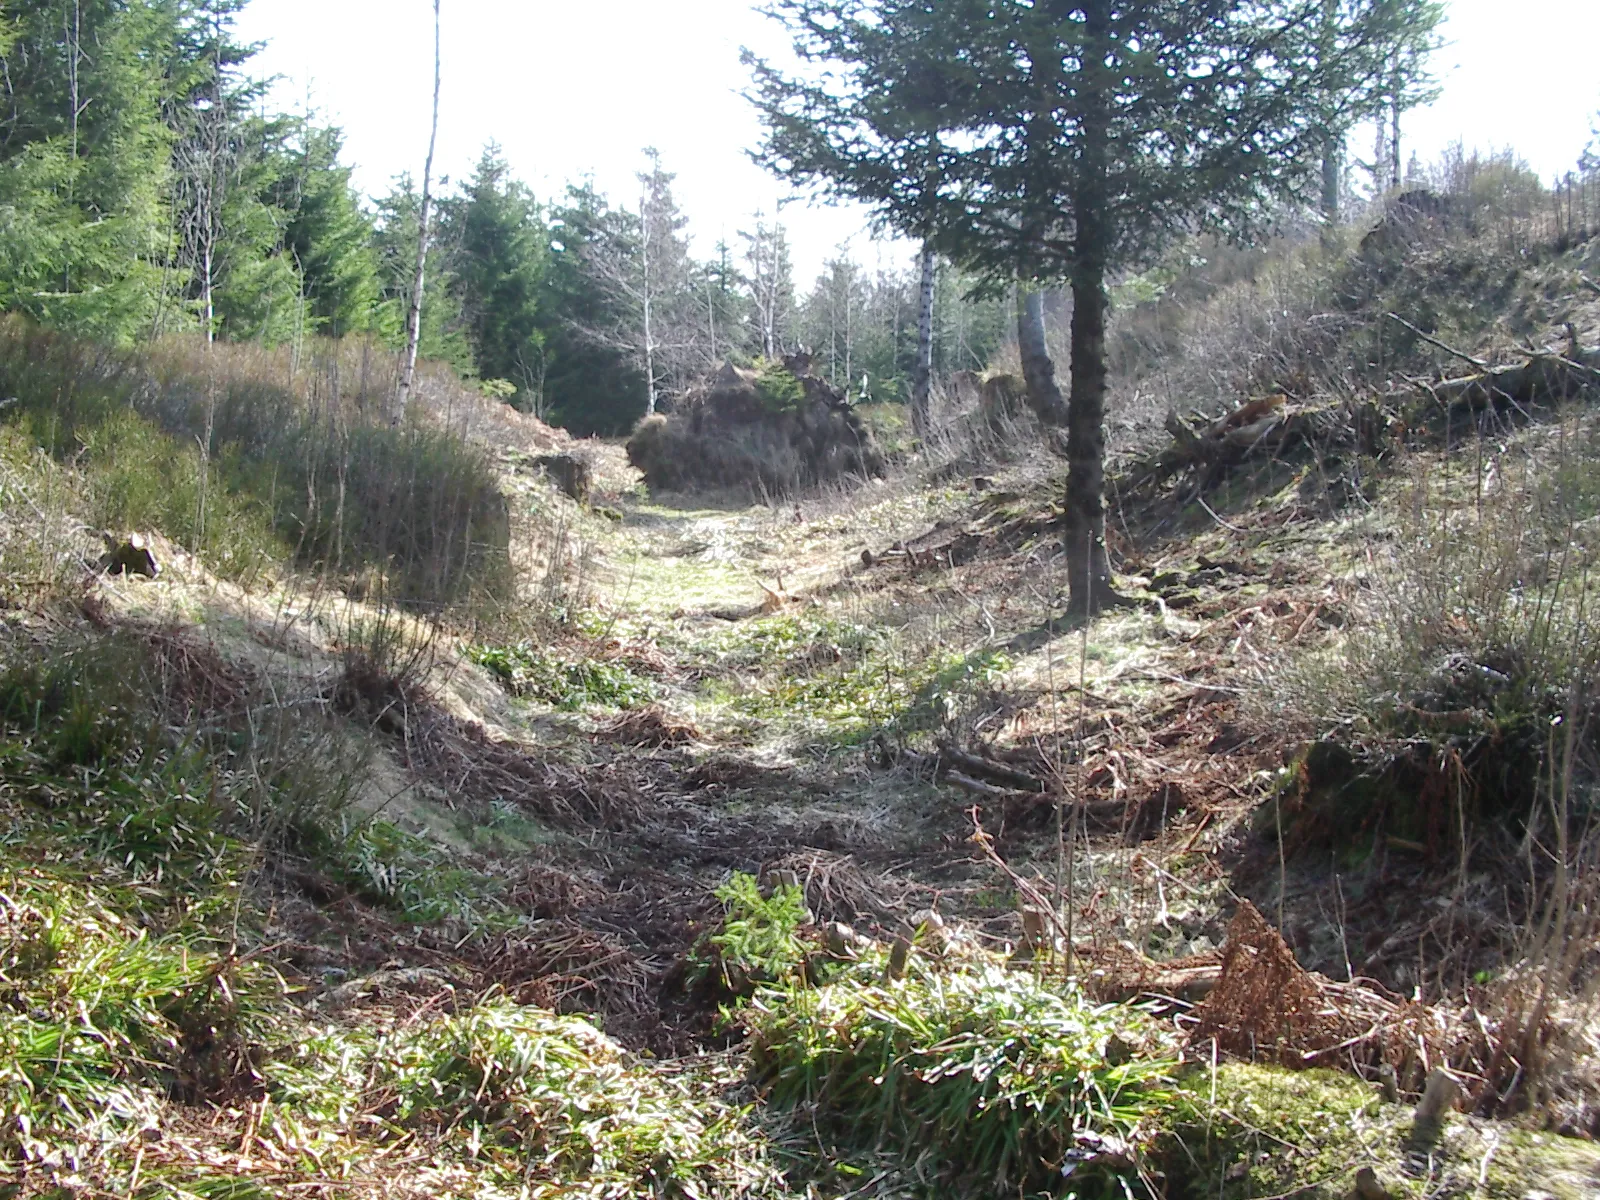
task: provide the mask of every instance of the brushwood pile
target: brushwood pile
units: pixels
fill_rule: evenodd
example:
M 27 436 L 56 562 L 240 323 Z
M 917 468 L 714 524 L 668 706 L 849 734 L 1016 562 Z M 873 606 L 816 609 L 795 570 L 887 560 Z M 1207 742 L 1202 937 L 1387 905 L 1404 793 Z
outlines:
M 887 464 L 883 452 L 844 394 L 812 371 L 811 357 L 803 352 L 786 357 L 782 364 L 764 362 L 747 369 L 728 362 L 702 386 L 690 392 L 671 414 L 652 414 L 641 422 L 627 444 L 627 455 L 652 490 L 679 491 L 722 489 L 780 494 L 827 482 L 884 476 Z

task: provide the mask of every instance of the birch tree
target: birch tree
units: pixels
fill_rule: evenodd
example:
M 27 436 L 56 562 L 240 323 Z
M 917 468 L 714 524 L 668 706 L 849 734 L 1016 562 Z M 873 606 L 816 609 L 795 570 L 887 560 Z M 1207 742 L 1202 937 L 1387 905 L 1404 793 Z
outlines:
M 639 201 L 626 226 L 616 223 L 582 247 L 585 269 L 606 299 L 607 324 L 583 326 L 583 335 L 598 345 L 622 352 L 638 369 L 644 381 L 644 414 L 654 414 L 667 394 L 684 390 L 709 363 L 709 343 L 704 290 L 697 286 L 683 230 L 687 223 L 672 194 L 673 174 L 665 170 L 657 150 L 645 150 L 649 169 L 638 174 Z
M 739 235 L 745 246 L 744 256 L 755 324 L 753 342 L 760 355 L 769 360 L 777 360 L 783 352 L 794 310 L 794 288 L 786 228 L 779 222 L 768 223 L 761 212 L 756 212 L 751 231 L 740 231 Z
M 434 81 L 430 138 L 422 181 L 415 262 L 406 326 L 406 347 L 391 423 L 397 425 L 403 419 L 413 387 L 421 335 L 432 204 L 432 174 L 437 142 L 442 84 L 441 0 L 434 0 Z

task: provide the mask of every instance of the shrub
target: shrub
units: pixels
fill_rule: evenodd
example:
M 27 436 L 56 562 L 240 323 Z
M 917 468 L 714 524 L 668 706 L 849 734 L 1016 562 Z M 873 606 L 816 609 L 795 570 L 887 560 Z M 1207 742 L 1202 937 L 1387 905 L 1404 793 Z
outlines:
M 760 360 L 756 365 L 756 376 L 753 384 L 756 397 L 767 411 L 777 413 L 797 411 L 805 399 L 805 389 L 799 378 L 781 363 Z
M 726 906 L 722 925 L 705 937 L 692 954 L 688 980 L 692 987 L 714 978 L 719 990 L 738 997 L 751 995 L 757 985 L 778 983 L 792 976 L 805 961 L 807 947 L 798 930 L 812 919 L 802 887 L 780 882 L 769 897 L 763 895 L 756 877 L 737 871 L 714 894 Z
M 1580 741 L 1577 792 L 1592 784 L 1593 708 L 1600 673 L 1600 640 L 1593 635 L 1600 547 L 1594 520 L 1600 508 L 1600 422 L 1570 421 L 1556 429 L 1536 430 L 1493 462 L 1420 469 L 1395 499 L 1388 546 L 1372 558 L 1374 572 L 1355 596 L 1347 633 L 1318 654 L 1288 657 L 1270 677 L 1273 710 L 1297 716 L 1314 737 L 1335 732 L 1357 748 L 1355 772 L 1420 745 L 1424 779 L 1438 762 L 1460 762 L 1472 776 L 1472 806 L 1461 814 L 1453 797 L 1441 819 L 1459 839 L 1458 818 L 1527 821 L 1550 774 L 1551 733 L 1574 728 Z M 1496 481 L 1485 491 L 1481 469 Z
M 386 575 L 392 600 L 431 606 L 509 590 L 509 511 L 485 454 L 452 431 L 416 418 L 392 427 L 379 398 L 386 393 L 367 372 L 348 381 L 337 348 L 298 374 L 248 348 L 171 342 L 140 352 L 115 351 L 44 331 L 12 316 L 0 321 L 0 391 L 19 401 L 7 415 L 59 459 L 78 462 L 87 482 L 89 520 L 102 525 L 158 529 L 207 557 L 220 571 L 244 575 L 271 559 L 342 571 L 370 565 Z

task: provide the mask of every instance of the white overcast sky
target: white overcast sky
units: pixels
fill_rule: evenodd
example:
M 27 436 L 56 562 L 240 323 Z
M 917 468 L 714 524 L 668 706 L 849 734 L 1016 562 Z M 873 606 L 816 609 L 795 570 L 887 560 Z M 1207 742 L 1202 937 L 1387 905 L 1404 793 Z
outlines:
M 788 46 L 780 28 L 740 0 L 444 0 L 444 84 L 438 170 L 456 179 L 470 171 L 486 141 L 497 140 L 514 169 L 543 199 L 557 195 L 567 182 L 589 176 L 616 201 L 634 202 L 644 146 L 655 146 L 678 177 L 676 192 L 702 256 L 724 235 L 732 244 L 758 208 L 770 215 L 782 200 L 801 280 L 808 279 L 839 243 L 852 238 L 857 257 L 872 265 L 881 251 L 873 247 L 862 212 L 817 206 L 795 199 L 745 157 L 760 129 L 741 93 L 749 77 L 740 63 L 741 46 L 782 61 Z M 1408 114 L 1403 132 L 1407 148 L 1430 158 L 1458 139 L 1483 150 L 1511 147 L 1547 178 L 1573 168 L 1600 104 L 1600 0 L 1447 0 L 1446 46 L 1437 60 L 1445 91 L 1434 107 Z M 239 22 L 245 39 L 267 42 L 256 69 L 280 77 L 278 103 L 298 109 L 308 100 L 324 119 L 344 127 L 358 187 L 370 194 L 385 191 L 392 177 L 407 170 L 419 177 L 425 155 L 432 62 L 432 0 L 253 0 Z

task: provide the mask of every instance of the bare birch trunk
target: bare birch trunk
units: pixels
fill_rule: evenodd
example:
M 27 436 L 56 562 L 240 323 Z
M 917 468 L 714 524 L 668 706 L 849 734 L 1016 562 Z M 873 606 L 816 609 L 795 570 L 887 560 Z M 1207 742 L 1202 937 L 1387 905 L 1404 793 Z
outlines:
M 1401 100 L 1397 81 L 1396 88 L 1391 98 L 1391 109 L 1390 113 L 1391 129 L 1389 144 L 1391 158 L 1390 171 L 1392 186 L 1398 187 L 1403 181 L 1403 172 L 1401 142 Z
M 931 430 L 931 394 L 933 326 L 936 263 L 932 242 L 925 241 L 921 250 L 917 342 L 917 354 L 913 377 L 912 412 L 913 430 L 918 437 L 926 437 Z
M 655 415 L 657 407 L 657 384 L 656 379 L 652 311 L 653 306 L 651 260 L 652 231 L 647 197 L 641 197 L 640 212 L 641 246 L 641 259 L 643 283 L 642 294 L 642 316 L 647 388 L 647 416 Z
M 1056 379 L 1055 368 L 1046 344 L 1043 316 L 1043 296 L 1038 289 L 1025 283 L 1019 283 L 1017 301 L 1018 343 L 1024 378 L 1027 403 L 1042 423 L 1051 427 L 1065 427 L 1068 419 L 1067 408 Z
M 404 417 L 413 386 L 420 342 L 431 209 L 432 170 L 436 151 L 442 77 L 440 0 L 434 0 L 435 26 L 435 72 L 430 140 L 423 178 L 419 215 L 418 245 L 412 291 L 407 320 L 407 346 L 391 424 L 398 425 Z

